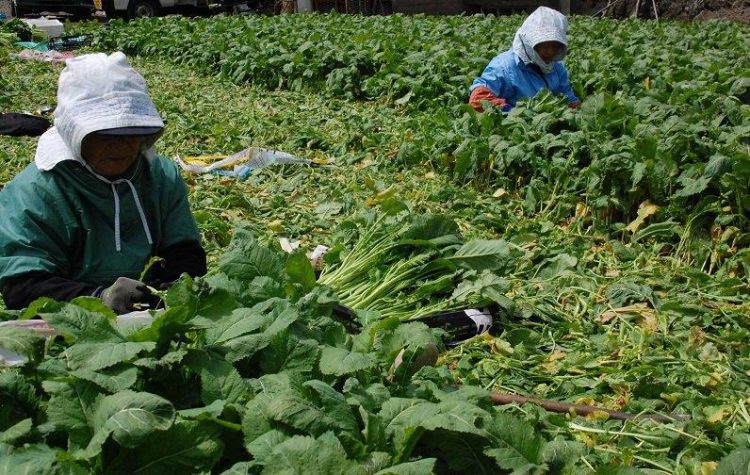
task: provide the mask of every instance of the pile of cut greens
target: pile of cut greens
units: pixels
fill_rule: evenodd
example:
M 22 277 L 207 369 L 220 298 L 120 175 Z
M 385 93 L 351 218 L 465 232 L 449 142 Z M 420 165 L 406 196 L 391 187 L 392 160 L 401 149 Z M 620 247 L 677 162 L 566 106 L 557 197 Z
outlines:
M 350 251 L 343 251 L 341 243 L 325 259 L 330 265 L 323 270 L 317 283 L 333 288 L 341 302 L 352 309 L 376 312 L 380 318 L 395 317 L 406 320 L 434 314 L 495 303 L 507 303 L 504 293 L 509 287 L 508 281 L 499 276 L 508 272 L 507 268 L 512 259 L 509 245 L 504 240 L 486 240 L 476 239 L 463 243 L 457 225 L 453 220 L 437 215 L 405 215 L 400 213 L 396 216 L 371 214 L 342 224 L 340 234 L 355 235 L 347 237 L 355 243 Z M 367 322 L 368 313 L 361 313 Z

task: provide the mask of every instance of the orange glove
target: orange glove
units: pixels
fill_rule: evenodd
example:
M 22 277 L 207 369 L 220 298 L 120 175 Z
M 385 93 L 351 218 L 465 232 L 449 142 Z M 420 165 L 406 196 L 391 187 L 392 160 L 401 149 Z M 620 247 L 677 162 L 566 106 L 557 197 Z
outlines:
M 480 86 L 472 90 L 469 101 L 469 105 L 478 112 L 482 112 L 483 108 L 481 104 L 482 101 L 486 101 L 495 106 L 500 106 L 505 113 L 513 107 L 503 98 L 497 97 L 491 90 L 483 86 Z

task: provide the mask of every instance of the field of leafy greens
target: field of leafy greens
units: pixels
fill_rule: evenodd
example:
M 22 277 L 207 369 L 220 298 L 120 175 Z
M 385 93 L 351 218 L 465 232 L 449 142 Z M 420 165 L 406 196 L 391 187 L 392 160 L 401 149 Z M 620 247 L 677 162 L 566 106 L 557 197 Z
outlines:
M 543 93 L 505 116 L 495 111 L 477 114 L 464 105 L 470 82 L 498 50 L 506 48 L 523 18 L 290 15 L 278 17 L 168 18 L 106 25 L 68 25 L 98 35 L 91 51 L 124 50 L 143 74 L 168 127 L 158 149 L 165 157 L 235 152 L 251 145 L 271 147 L 306 157 L 333 160 L 331 167 L 288 165 L 257 170 L 245 182 L 212 175 L 186 175 L 191 203 L 211 261 L 207 278 L 182 280 L 166 293 L 167 309 L 145 328 L 116 326 L 114 315 L 93 298 L 63 304 L 42 299 L 25 312 L 0 311 L 0 320 L 39 316 L 62 334 L 54 339 L 0 327 L 0 346 L 29 356 L 26 366 L 0 371 L 0 473 L 336 473 L 347 474 L 498 473 L 747 474 L 750 458 L 750 60 L 745 53 L 750 36 L 747 26 L 722 22 L 683 23 L 572 19 L 570 56 L 565 60 L 583 107 L 571 112 L 561 100 Z M 32 111 L 55 103 L 56 78 L 63 66 L 11 60 L 11 43 L 0 35 L 0 109 Z M 442 336 L 410 318 L 463 306 L 490 307 L 496 316 L 494 332 L 449 349 L 441 345 Z M 531 404 L 492 406 L 492 390 L 632 412 L 690 416 L 670 423 L 553 413 Z M 1 185 L 33 160 L 35 139 L 1 137 Z M 321 243 L 332 247 L 319 277 L 304 253 Z M 356 321 L 343 321 L 331 312 L 338 301 L 357 308 Z M 418 367 L 421 354 L 434 344 L 442 351 L 435 366 Z M 278 246 L 281 237 L 300 241 L 300 250 L 287 255 Z

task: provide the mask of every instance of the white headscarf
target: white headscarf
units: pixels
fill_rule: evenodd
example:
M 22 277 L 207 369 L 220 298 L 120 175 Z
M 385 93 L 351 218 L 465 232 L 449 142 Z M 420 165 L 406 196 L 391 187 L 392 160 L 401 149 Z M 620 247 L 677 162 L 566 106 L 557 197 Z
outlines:
M 564 14 L 547 7 L 540 7 L 526 18 L 522 25 L 516 32 L 513 43 L 513 50 L 526 64 L 535 63 L 546 75 L 553 71 L 555 61 L 560 61 L 566 56 L 568 43 L 567 38 L 568 21 Z M 536 45 L 549 41 L 554 41 L 560 43 L 564 46 L 558 56 L 549 64 L 545 63 L 534 49 Z
M 54 126 L 40 137 L 35 157 L 35 164 L 40 171 L 48 171 L 63 161 L 72 160 L 80 163 L 97 178 L 110 186 L 113 194 L 115 213 L 115 242 L 117 251 L 121 250 L 120 223 L 120 201 L 116 186 L 124 182 L 131 190 L 148 242 L 152 244 L 152 236 L 135 187 L 129 179 L 123 178 L 111 180 L 96 173 L 81 156 L 81 144 L 86 136 L 96 131 L 126 127 L 164 127 L 164 124 L 148 94 L 144 78 L 129 65 L 123 53 L 117 52 L 108 56 L 104 53 L 88 54 L 67 60 L 66 65 L 59 78 L 57 98 L 58 103 L 54 115 Z M 153 147 L 141 152 L 148 160 L 154 157 L 154 151 Z
M 101 130 L 125 127 L 165 127 L 148 94 L 144 78 L 129 65 L 124 53 L 116 52 L 108 56 L 104 53 L 88 54 L 67 60 L 65 69 L 60 74 L 57 97 L 57 107 L 54 113 L 54 126 L 41 136 L 34 161 L 40 170 L 49 170 L 62 161 L 75 160 L 85 165 L 81 152 L 81 143 L 88 134 Z

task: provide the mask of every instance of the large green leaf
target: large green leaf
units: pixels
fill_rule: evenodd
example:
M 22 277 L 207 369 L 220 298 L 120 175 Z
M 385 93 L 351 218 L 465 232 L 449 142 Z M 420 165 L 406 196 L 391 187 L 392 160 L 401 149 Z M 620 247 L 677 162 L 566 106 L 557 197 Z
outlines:
M 5 430 L 24 419 L 37 416 L 41 409 L 41 400 L 37 395 L 36 389 L 26 377 L 13 370 L 0 371 L 0 430 Z
M 76 381 L 71 383 L 59 382 L 48 380 L 43 383 L 44 390 L 51 395 L 47 407 L 47 415 L 49 423 L 53 426 L 54 430 L 64 432 L 68 437 L 69 450 L 72 450 L 87 446 L 94 434 L 95 426 L 94 418 L 95 404 L 100 392 L 95 385 L 85 381 Z
M 402 458 L 408 458 L 422 431 L 422 422 L 438 414 L 439 410 L 437 404 L 417 399 L 391 398 L 383 404 L 379 415 L 385 425 L 386 434 L 391 438 L 393 446 L 397 453 L 402 454 Z
M 94 434 L 85 451 L 80 454 L 86 458 L 96 456 L 100 451 L 102 445 L 110 436 L 123 447 L 131 448 L 136 447 L 148 436 L 156 431 L 164 431 L 171 427 L 175 418 L 175 410 L 170 402 L 156 395 L 144 392 L 137 392 L 126 390 L 110 396 L 105 397 L 97 401 L 93 416 L 93 424 Z
M 419 214 L 414 217 L 406 229 L 402 237 L 405 239 L 424 240 L 428 241 L 433 239 L 459 235 L 459 230 L 455 221 L 442 215 L 428 214 Z
M 507 262 L 510 252 L 508 244 L 503 240 L 482 240 L 479 239 L 470 241 L 459 248 L 454 255 L 445 258 L 462 267 L 478 271 L 483 270 L 496 270 L 502 268 Z
M 80 369 L 69 373 L 75 377 L 93 383 L 111 393 L 115 393 L 132 387 L 136 382 L 138 378 L 138 370 L 136 367 L 124 365 L 117 365 L 117 366 L 97 371 L 86 369 Z
M 223 450 L 223 444 L 220 437 L 221 431 L 215 424 L 204 422 L 179 421 L 165 431 L 154 432 L 142 439 L 137 448 L 130 450 L 123 451 L 109 466 L 105 467 L 105 472 L 138 474 L 143 475 L 160 475 L 178 473 L 198 473 L 210 470 L 221 457 Z
M 275 338 L 268 347 L 262 351 L 260 363 L 261 370 L 265 373 L 277 373 L 283 371 L 295 372 L 310 376 L 317 370 L 318 362 L 321 352 L 319 342 L 313 339 L 300 339 L 294 335 L 287 338 Z
M 432 458 L 427 458 L 419 460 L 395 465 L 378 471 L 374 475 L 428 475 L 434 473 L 436 459 Z
M 314 270 L 310 261 L 302 250 L 297 250 L 290 255 L 287 259 L 285 269 L 292 283 L 300 285 L 305 292 L 309 291 L 316 285 L 316 279 Z
M 64 353 L 66 362 L 71 369 L 76 370 L 83 369 L 93 371 L 105 369 L 124 362 L 131 362 L 137 358 L 140 353 L 151 351 L 156 348 L 156 343 L 152 342 L 87 343 L 81 342 L 74 345 L 66 349 Z
M 195 420 L 211 419 L 220 417 L 226 406 L 225 400 L 216 400 L 208 405 L 203 407 L 179 410 L 177 413 L 182 419 L 197 419 Z
M 272 319 L 270 325 L 260 333 L 249 334 L 234 338 L 226 342 L 225 345 L 229 350 L 226 358 L 231 361 L 236 361 L 251 357 L 258 351 L 268 346 L 274 338 L 286 331 L 298 318 L 298 313 L 296 309 L 287 305 L 278 305 L 272 312 Z
M 6 327 L 0 327 L 0 347 L 17 353 L 27 357 L 32 357 L 37 349 L 39 349 L 40 344 L 44 339 L 44 337 L 30 329 Z
M 281 443 L 290 438 L 290 437 L 283 432 L 278 430 L 271 430 L 254 439 L 251 443 L 247 444 L 247 450 L 252 455 L 254 460 L 264 465 L 272 455 L 274 449 Z
M 263 408 L 264 413 L 269 419 L 314 435 L 319 435 L 329 430 L 343 429 L 341 422 L 313 402 L 290 392 L 277 394 L 267 400 Z
M 680 180 L 683 186 L 683 187 L 673 195 L 677 197 L 689 197 L 703 192 L 708 186 L 711 180 L 711 177 L 702 176 L 696 179 L 685 177 Z
M 370 354 L 350 351 L 342 348 L 324 346 L 321 354 L 320 365 L 320 369 L 321 373 L 328 375 L 340 376 L 348 374 L 353 374 L 360 371 L 373 369 L 377 364 L 376 359 Z
M 497 437 L 497 444 L 492 448 L 485 449 L 485 453 L 494 458 L 500 467 L 507 470 L 512 470 L 521 473 L 537 466 L 540 462 L 544 443 L 540 436 L 524 421 L 511 415 L 500 413 L 494 417 L 492 433 Z
M 542 449 L 540 461 L 545 463 L 551 473 L 562 473 L 566 467 L 575 463 L 587 452 L 587 448 L 583 443 L 566 440 L 553 440 L 545 444 Z
M 366 475 L 366 470 L 354 461 L 348 459 L 344 448 L 332 433 L 328 432 L 317 438 L 302 436 L 295 436 L 279 444 L 272 452 L 265 465 L 264 473 L 269 473 L 296 475 L 317 475 L 321 474 L 340 475 Z
M 258 245 L 251 232 L 244 229 L 237 229 L 228 249 L 222 256 L 219 262 L 219 267 L 228 277 L 248 282 L 257 276 L 279 277 L 283 271 L 283 264 L 277 255 L 269 249 Z
M 57 461 L 57 451 L 49 446 L 41 444 L 36 444 L 0 457 L 0 474 L 5 474 L 9 475 L 18 474 L 39 474 L 50 475 L 54 473 L 54 467 Z
M 304 383 L 304 387 L 309 388 L 314 395 L 312 398 L 318 406 L 324 410 L 328 416 L 333 417 L 338 423 L 338 428 L 346 432 L 353 437 L 359 438 L 359 428 L 358 423 L 351 408 L 348 404 L 344 396 L 329 385 L 319 380 L 311 380 Z
M 238 462 L 228 469 L 221 473 L 221 475 L 250 475 L 259 473 L 260 469 L 259 464 L 253 461 L 254 462 Z
M 721 460 L 715 473 L 715 475 L 750 475 L 750 449 L 744 448 L 735 450 Z
M 578 263 L 578 259 L 577 258 L 566 253 L 562 253 L 545 260 L 541 266 L 536 278 L 543 280 L 551 279 L 570 273 Z
M 252 308 L 240 308 L 235 310 L 227 317 L 220 320 L 210 327 L 205 332 L 205 336 L 207 344 L 224 344 L 249 333 L 254 333 L 260 331 L 269 325 L 274 319 L 275 314 L 273 314 L 265 303 Z
M 487 437 L 490 435 L 482 428 L 489 424 L 491 416 L 488 412 L 469 402 L 457 400 L 446 400 L 440 402 L 438 405 L 439 412 L 433 416 L 421 422 L 421 426 L 428 430 L 442 429 L 447 431 L 477 435 L 481 437 Z
M 13 444 L 19 439 L 26 437 L 31 431 L 33 426 L 33 422 L 31 418 L 28 418 L 21 421 L 4 431 L 0 433 L 0 443 Z
M 122 342 L 125 338 L 113 327 L 114 319 L 114 315 L 92 312 L 80 306 L 72 304 L 65 304 L 59 312 L 53 313 L 42 313 L 41 316 L 47 323 L 68 338 L 77 339 L 82 339 L 89 343 L 100 342 Z
M 224 400 L 230 403 L 242 403 L 248 396 L 248 387 L 234 366 L 216 352 L 203 350 L 190 350 L 184 360 L 186 365 L 199 375 L 201 379 L 201 396 L 205 404 L 210 404 L 217 400 Z

